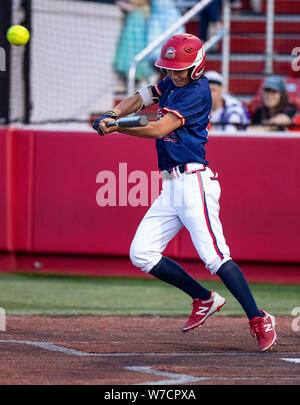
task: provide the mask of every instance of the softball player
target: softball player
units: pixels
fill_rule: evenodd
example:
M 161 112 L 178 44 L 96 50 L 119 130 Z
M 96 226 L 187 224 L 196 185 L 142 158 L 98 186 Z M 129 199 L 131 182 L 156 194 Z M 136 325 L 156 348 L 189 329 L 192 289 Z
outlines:
M 100 135 L 117 130 L 128 135 L 146 138 L 155 138 L 159 168 L 162 172 L 163 182 L 162 190 L 159 196 L 149 209 L 138 227 L 130 249 L 130 257 L 133 264 L 153 276 L 182 290 L 192 298 L 193 312 L 181 330 L 185 332 L 202 325 L 209 316 L 220 309 L 227 301 L 216 292 L 208 290 L 192 277 L 176 262 L 162 255 L 169 241 L 184 227 L 188 229 L 197 252 L 209 271 L 218 276 L 241 305 L 249 319 L 251 334 L 257 338 L 260 351 L 269 351 L 276 343 L 275 318 L 266 312 L 258 309 L 248 285 L 239 266 L 231 259 L 229 249 L 224 238 L 219 216 L 219 199 L 221 190 L 217 176 L 212 172 L 205 157 L 205 149 L 210 121 L 212 103 L 210 87 L 207 79 L 203 74 L 205 66 L 205 51 L 201 41 L 191 34 L 177 34 L 168 39 L 162 47 L 160 57 L 155 64 L 168 75 L 155 86 L 150 85 L 125 98 L 113 109 L 95 120 L 93 127 Z M 158 102 L 158 119 L 141 128 L 128 128 L 106 127 L 105 123 L 138 111 Z

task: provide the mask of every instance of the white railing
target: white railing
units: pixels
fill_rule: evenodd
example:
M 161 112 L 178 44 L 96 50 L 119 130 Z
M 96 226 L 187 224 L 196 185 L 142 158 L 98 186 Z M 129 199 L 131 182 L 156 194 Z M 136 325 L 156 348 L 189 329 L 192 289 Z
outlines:
M 142 51 L 137 55 L 131 64 L 127 80 L 127 91 L 128 95 L 132 94 L 135 90 L 135 77 L 137 65 L 153 51 L 156 47 L 160 45 L 170 36 L 182 26 L 190 20 L 212 2 L 212 0 L 203 0 L 199 1 L 195 4 L 194 0 L 189 2 L 186 0 L 181 4 L 186 6 L 194 4 L 194 6 L 188 11 L 175 23 Z M 229 0 L 223 0 L 223 29 L 220 30 L 204 44 L 206 51 L 213 47 L 218 41 L 223 40 L 222 53 L 222 74 L 224 82 L 224 89 L 226 93 L 228 91 L 228 87 L 230 71 L 230 29 L 231 7 Z M 265 61 L 265 74 L 269 75 L 273 73 L 273 61 L 274 55 L 273 51 L 274 33 L 274 0 L 267 0 L 266 19 L 266 38 Z
M 266 19 L 266 48 L 265 53 L 266 51 L 265 73 L 269 75 L 273 73 L 273 50 L 274 28 L 274 0 L 267 0 Z
M 143 50 L 137 55 L 131 64 L 129 71 L 127 82 L 127 93 L 128 95 L 132 94 L 135 90 L 135 76 L 137 65 L 146 57 L 157 47 L 162 44 L 165 40 L 191 19 L 213 1 L 211 0 L 201 0 L 193 7 L 187 12 L 175 23 L 163 33 L 154 41 L 151 43 Z M 229 0 L 225 0 L 226 2 Z
M 223 82 L 224 92 L 227 93 L 229 89 L 230 59 L 230 20 L 231 8 L 230 4 L 228 0 L 224 0 L 226 1 L 223 1 L 223 17 L 224 35 L 222 47 L 222 70 Z

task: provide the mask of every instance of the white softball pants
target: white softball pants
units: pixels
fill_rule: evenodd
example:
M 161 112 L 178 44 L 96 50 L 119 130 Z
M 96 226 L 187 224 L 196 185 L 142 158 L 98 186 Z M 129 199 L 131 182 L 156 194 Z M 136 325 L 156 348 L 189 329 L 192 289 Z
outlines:
M 144 216 L 136 232 L 130 248 L 130 257 L 134 266 L 141 268 L 144 272 L 148 272 L 162 259 L 162 253 L 171 239 L 185 226 L 189 232 L 195 248 L 206 267 L 212 274 L 216 273 L 223 263 L 231 259 L 230 252 L 225 240 L 219 216 L 219 201 L 221 190 L 218 180 L 210 169 L 199 163 L 190 163 L 186 165 L 187 172 L 182 174 L 174 168 L 172 176 L 167 172 L 162 172 L 163 182 L 162 191 Z

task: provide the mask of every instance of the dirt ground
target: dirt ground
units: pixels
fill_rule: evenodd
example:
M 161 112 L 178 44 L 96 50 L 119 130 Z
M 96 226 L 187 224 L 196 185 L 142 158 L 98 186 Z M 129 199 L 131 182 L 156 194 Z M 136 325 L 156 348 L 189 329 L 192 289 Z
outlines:
M 180 329 L 186 318 L 178 317 L 153 317 L 149 316 L 133 317 L 99 316 L 8 316 L 6 322 L 6 331 L 0 331 L 0 356 L 1 360 L 0 377 L 0 385 L 238 385 L 300 385 L 300 331 L 293 330 L 293 317 L 276 317 L 278 342 L 274 351 L 267 353 L 258 353 L 256 340 L 250 334 L 247 318 L 216 315 L 208 319 L 202 327 L 183 334 Z

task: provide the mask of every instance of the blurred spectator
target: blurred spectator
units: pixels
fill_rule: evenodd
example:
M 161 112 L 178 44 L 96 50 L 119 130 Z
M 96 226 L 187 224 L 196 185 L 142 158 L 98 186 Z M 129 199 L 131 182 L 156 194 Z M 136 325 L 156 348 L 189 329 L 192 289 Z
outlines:
M 115 2 L 125 14 L 125 19 L 124 24 L 121 30 L 119 39 L 114 59 L 113 66 L 116 72 L 118 72 L 125 87 L 130 66 L 136 55 L 140 53 L 147 45 L 147 20 L 149 16 L 150 9 L 149 0 L 125 0 Z M 136 74 L 136 79 L 139 81 L 146 81 L 155 72 L 148 59 L 144 59 L 137 65 Z
M 219 30 L 223 27 L 221 15 L 222 7 L 223 0 L 213 0 L 210 4 L 203 9 L 199 14 L 200 18 L 199 19 L 199 25 L 198 34 L 200 39 L 205 42 Z M 242 5 L 236 0 L 228 0 L 231 4 L 236 6 L 238 2 L 240 7 Z
M 169 28 L 176 22 L 181 18 L 181 13 L 177 8 L 174 0 L 151 0 L 151 9 L 150 14 L 148 20 L 148 32 L 147 36 L 149 44 L 155 40 L 164 32 Z M 151 57 L 153 64 L 159 58 L 162 44 L 151 53 Z M 173 33 L 173 35 L 183 33 L 185 33 L 185 26 L 181 26 L 178 30 Z
M 222 24 L 220 14 L 220 9 L 222 4 L 222 0 L 214 0 L 200 12 L 199 25 L 199 37 L 202 42 L 206 42 L 209 38 L 208 37 L 212 36 L 218 29 L 222 28 Z M 208 32 L 210 28 L 210 36 Z
M 250 0 L 250 4 L 252 11 L 256 14 L 260 14 L 262 10 L 262 0 Z
M 212 125 L 217 124 L 221 124 L 215 126 L 217 130 L 231 131 L 246 129 L 249 122 L 249 115 L 247 110 L 239 100 L 228 94 L 224 93 L 223 78 L 218 72 L 212 71 L 205 72 L 205 75 L 209 82 L 212 95 Z
M 252 119 L 252 123 L 255 125 L 262 125 L 267 126 L 263 129 L 270 130 L 283 129 L 293 123 L 293 119 L 297 112 L 297 106 L 288 102 L 288 97 L 283 80 L 277 76 L 271 76 L 266 78 L 264 82 L 262 96 L 262 106 L 257 108 L 253 114 Z

